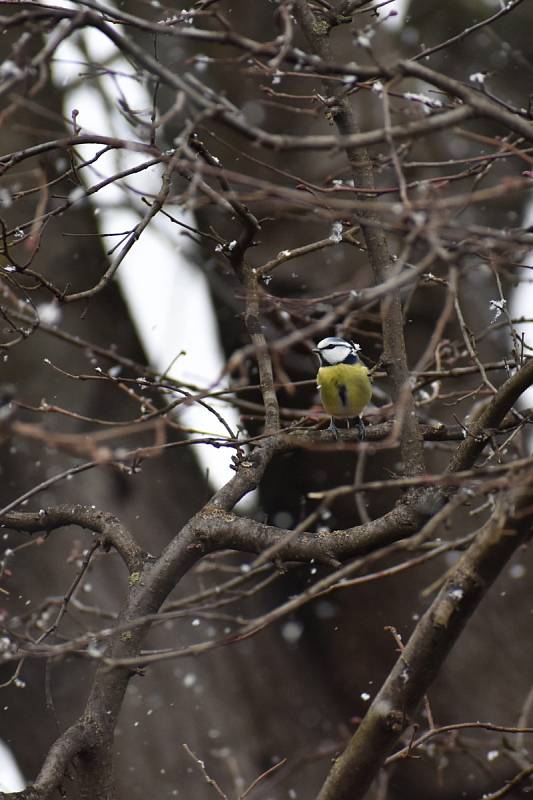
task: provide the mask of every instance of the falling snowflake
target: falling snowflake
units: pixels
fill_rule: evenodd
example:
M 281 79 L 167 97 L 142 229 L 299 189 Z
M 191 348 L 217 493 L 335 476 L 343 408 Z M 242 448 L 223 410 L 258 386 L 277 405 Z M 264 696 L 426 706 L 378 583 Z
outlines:
M 331 232 L 329 239 L 333 242 L 338 243 L 342 242 L 343 226 L 341 222 L 338 221 L 333 224 Z
M 492 322 L 496 321 L 501 315 L 507 303 L 507 301 L 503 298 L 499 300 L 489 300 L 489 309 L 495 313 L 493 317 Z

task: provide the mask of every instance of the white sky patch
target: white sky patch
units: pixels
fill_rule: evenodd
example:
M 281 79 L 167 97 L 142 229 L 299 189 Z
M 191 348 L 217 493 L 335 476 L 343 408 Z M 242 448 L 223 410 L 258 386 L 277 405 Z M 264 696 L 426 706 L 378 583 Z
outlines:
M 0 741 L 0 791 L 11 792 L 21 791 L 25 788 L 26 784 L 20 771 L 9 749 Z
M 525 317 L 529 319 L 533 318 L 533 283 L 524 283 L 518 285 L 511 294 L 510 301 L 510 312 L 511 318 Z M 516 324 L 517 333 L 520 337 L 523 332 L 525 341 L 529 346 L 533 348 L 533 323 Z M 533 407 L 533 386 L 522 395 L 518 405 L 523 408 Z M 523 229 L 533 225 L 533 199 L 526 210 Z M 517 274 L 522 279 L 533 281 L 533 269 L 516 269 Z M 527 255 L 522 263 L 533 267 L 533 248 Z M 526 355 L 531 355 L 531 350 L 525 350 Z M 533 444 L 531 435 L 528 440 Z
M 393 10 L 397 12 L 395 16 L 392 16 L 387 19 L 385 24 L 392 29 L 397 29 L 402 25 L 410 2 L 410 0 L 393 0 L 395 1 L 385 6 L 382 11 L 383 13 L 388 14 Z
M 194 244 L 181 234 L 181 228 L 159 213 L 143 232 L 118 269 L 117 278 L 142 344 L 153 367 L 172 378 L 204 388 L 212 387 L 223 369 L 224 361 L 206 280 L 193 261 Z M 152 98 L 145 86 L 134 79 L 132 66 L 118 54 L 112 43 L 98 31 L 89 29 L 81 33 L 90 61 L 96 64 L 108 63 L 118 75 L 90 78 L 79 75 L 86 72 L 85 57 L 75 44 L 76 37 L 61 44 L 54 58 L 54 79 L 59 86 L 66 87 L 64 113 L 69 118 L 74 108 L 78 111 L 76 121 L 83 131 L 144 141 L 142 126 L 137 131 L 118 107 L 119 97 L 125 97 L 129 107 L 137 112 L 142 120 L 150 121 Z M 138 194 L 112 183 L 91 197 L 91 203 L 97 211 L 96 222 L 101 234 L 132 230 L 147 209 L 140 196 L 156 195 L 161 189 L 162 166 L 158 165 L 124 179 Z M 149 155 L 132 151 L 117 150 L 105 154 L 91 167 L 80 171 L 87 184 L 96 183 L 120 170 L 127 169 L 151 159 Z M 208 470 L 212 484 L 218 488 L 233 475 L 229 468 L 232 449 L 199 446 L 194 450 L 203 468 Z M 228 433 L 215 416 L 197 404 L 191 403 L 181 409 L 178 416 L 183 425 L 198 431 L 227 437 Z M 217 403 L 216 408 L 234 431 L 238 422 L 238 414 L 228 403 Z M 165 205 L 166 212 L 194 227 L 192 215 L 175 206 Z M 83 145 L 77 151 L 86 159 L 102 149 L 102 145 Z M 119 237 L 105 236 L 104 246 L 107 251 L 119 242 Z

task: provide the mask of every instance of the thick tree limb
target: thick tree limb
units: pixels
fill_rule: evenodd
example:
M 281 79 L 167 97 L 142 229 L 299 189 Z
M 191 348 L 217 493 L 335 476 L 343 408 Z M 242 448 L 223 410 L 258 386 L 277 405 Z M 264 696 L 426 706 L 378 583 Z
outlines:
M 44 763 L 34 783 L 26 789 L 16 793 L 8 793 L 0 792 L 0 800 L 8 800 L 15 797 L 21 800 L 39 800 L 50 797 L 57 791 L 64 779 L 65 772 L 70 762 L 80 751 L 86 741 L 86 732 L 78 722 L 66 730 L 51 747 L 47 755 Z
M 480 530 L 474 542 L 457 564 L 437 597 L 416 627 L 409 641 L 344 752 L 336 761 L 319 795 L 319 800 L 360 800 L 366 793 L 398 737 L 411 723 L 411 718 L 471 616 L 513 553 L 530 535 L 533 522 L 533 472 L 530 471 L 516 488 L 501 497 L 499 505 L 492 517 Z
M 96 509 L 90 506 L 74 505 L 61 505 L 47 508 L 37 512 L 12 512 L 4 514 L 0 519 L 3 526 L 32 533 L 46 532 L 69 525 L 76 525 L 101 535 L 101 545 L 105 548 L 113 547 L 120 555 L 124 561 L 130 573 L 141 569 L 144 563 L 146 555 L 139 546 L 130 532 L 114 515 Z

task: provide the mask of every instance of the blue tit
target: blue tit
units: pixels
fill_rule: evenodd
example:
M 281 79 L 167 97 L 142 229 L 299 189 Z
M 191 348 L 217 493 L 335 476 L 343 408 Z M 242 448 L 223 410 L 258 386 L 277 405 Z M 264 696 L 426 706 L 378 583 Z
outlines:
M 317 376 L 317 383 L 322 403 L 326 412 L 331 415 L 330 429 L 337 438 L 338 433 L 334 418 L 355 419 L 361 441 L 365 438 L 364 425 L 359 415 L 372 398 L 372 387 L 367 368 L 360 361 L 358 355 L 359 345 L 337 337 L 329 337 L 320 341 L 313 351 L 318 354 L 321 364 Z

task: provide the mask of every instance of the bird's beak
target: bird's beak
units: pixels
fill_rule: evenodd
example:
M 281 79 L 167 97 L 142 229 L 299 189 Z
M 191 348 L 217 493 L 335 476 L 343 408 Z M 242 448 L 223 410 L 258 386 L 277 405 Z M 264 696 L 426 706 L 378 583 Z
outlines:
M 312 348 L 312 352 L 317 354 L 320 353 L 320 352 L 319 348 Z

